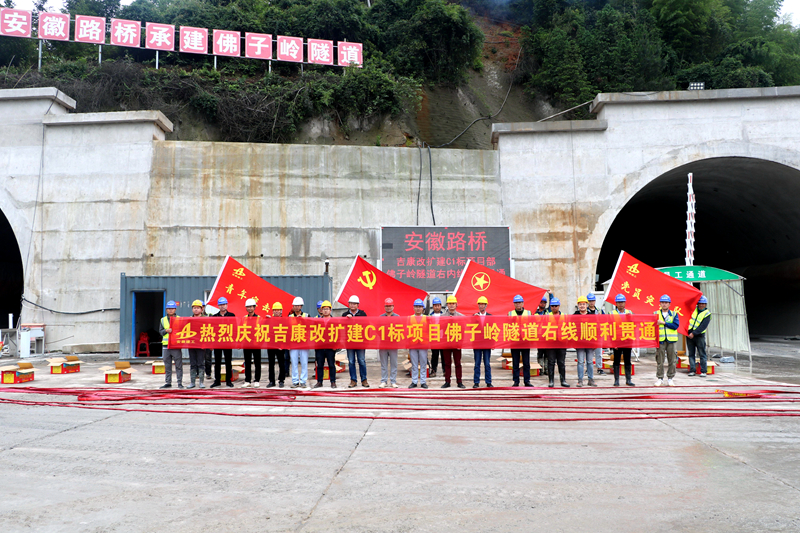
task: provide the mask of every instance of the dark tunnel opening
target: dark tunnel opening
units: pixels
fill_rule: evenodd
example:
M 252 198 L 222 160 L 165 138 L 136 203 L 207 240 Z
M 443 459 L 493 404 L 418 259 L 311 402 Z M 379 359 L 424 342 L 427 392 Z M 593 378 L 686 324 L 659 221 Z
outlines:
M 21 301 L 24 285 L 22 260 L 16 237 L 10 224 L 4 214 L 0 210 L 0 327 L 7 328 L 8 315 L 13 313 L 13 319 L 15 326 L 19 319 L 21 310 Z
M 693 173 L 693 185 L 696 197 L 696 219 L 695 264 L 716 267 L 734 272 L 747 278 L 744 284 L 750 335 L 795 335 L 800 333 L 800 244 L 800 171 L 781 164 L 753 158 L 728 157 L 707 159 L 687 164 L 669 171 L 648 184 L 627 203 L 615 219 L 604 241 L 598 261 L 597 275 L 600 282 L 610 279 L 621 249 L 653 267 L 684 265 L 685 251 L 687 173 Z

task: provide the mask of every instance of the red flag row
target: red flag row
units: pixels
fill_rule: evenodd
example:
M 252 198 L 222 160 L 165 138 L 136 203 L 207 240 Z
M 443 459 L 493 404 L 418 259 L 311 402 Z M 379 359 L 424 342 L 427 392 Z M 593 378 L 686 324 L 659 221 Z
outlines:
M 145 22 L 144 32 L 140 22 L 120 19 L 111 19 L 109 26 L 109 42 L 106 44 L 106 21 L 105 17 L 75 15 L 74 42 L 140 48 L 143 33 L 145 49 L 174 52 L 176 48 L 176 29 L 175 25 Z M 363 66 L 363 43 L 340 42 L 336 46 L 333 41 L 296 37 L 277 35 L 275 41 L 276 60 L 301 63 L 306 59 L 309 64 L 334 65 L 335 57 L 339 66 Z M 269 60 L 273 59 L 273 35 L 245 32 L 243 40 L 241 32 L 214 29 L 212 35 L 212 54 L 221 56 L 243 57 Z M 32 34 L 32 11 L 2 8 L 0 12 L 0 35 L 31 38 Z M 71 21 L 70 14 L 39 12 L 38 39 L 69 41 Z M 186 53 L 209 54 L 209 29 L 181 26 L 178 32 L 178 51 Z M 308 48 L 304 54 L 304 46 Z

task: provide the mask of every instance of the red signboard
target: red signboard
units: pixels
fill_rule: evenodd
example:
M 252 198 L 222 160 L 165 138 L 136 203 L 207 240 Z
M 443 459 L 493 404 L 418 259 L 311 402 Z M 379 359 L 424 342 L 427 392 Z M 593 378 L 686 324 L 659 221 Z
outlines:
M 303 62 L 303 38 L 280 36 L 277 37 L 277 59 L 282 61 L 297 62 Z
M 597 315 L 524 316 L 414 317 L 403 316 L 391 317 L 304 318 L 282 317 L 189 318 L 179 317 L 172 321 L 173 332 L 169 337 L 169 349 L 200 348 L 307 349 L 311 348 L 388 349 L 418 348 L 423 349 L 462 348 L 488 349 L 493 348 L 547 348 L 654 347 L 658 345 L 658 331 L 655 317 L 646 315 Z
M 38 35 L 39 39 L 69 41 L 70 25 L 70 18 L 68 14 L 57 13 L 41 12 L 39 15 L 39 24 Z
M 148 22 L 146 25 L 146 35 L 145 44 L 146 48 L 163 51 L 173 51 L 175 43 L 175 29 L 174 25 L 152 23 Z
M 186 27 L 180 27 L 180 41 L 179 48 L 180 52 L 203 54 L 208 54 L 208 30 L 204 28 Z
M 5 8 L 0 9 L 0 35 L 22 37 L 31 37 L 32 27 L 32 13 L 29 11 Z
M 140 47 L 141 43 L 141 26 L 140 22 L 127 20 L 115 19 L 111 19 L 110 34 L 110 44 L 115 45 L 129 47 Z
M 272 35 L 268 34 L 254 33 L 245 33 L 245 54 L 247 58 L 272 59 Z
M 215 30 L 213 32 L 213 51 L 214 55 L 230 56 L 237 57 L 241 55 L 241 35 L 239 31 Z
M 334 65 L 334 41 L 311 39 L 307 39 L 308 53 L 308 59 L 309 63 L 328 65 Z
M 340 41 L 338 45 L 338 65 L 343 66 L 354 66 L 363 67 L 363 47 L 362 43 L 342 42 Z
M 105 44 L 105 18 L 100 17 L 77 15 L 75 18 L 75 41 L 79 42 L 97 44 Z

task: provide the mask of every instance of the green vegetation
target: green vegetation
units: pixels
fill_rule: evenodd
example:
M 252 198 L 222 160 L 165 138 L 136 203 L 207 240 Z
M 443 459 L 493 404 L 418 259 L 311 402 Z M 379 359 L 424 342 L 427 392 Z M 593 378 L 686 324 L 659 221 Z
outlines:
M 513 0 L 505 6 L 504 15 L 525 24 L 522 46 L 526 62 L 526 91 L 552 99 L 560 106 L 569 107 L 591 99 L 597 92 L 639 91 L 686 89 L 690 82 L 705 82 L 706 89 L 800 84 L 800 31 L 778 18 L 782 0 L 603 0 L 580 2 L 553 0 Z

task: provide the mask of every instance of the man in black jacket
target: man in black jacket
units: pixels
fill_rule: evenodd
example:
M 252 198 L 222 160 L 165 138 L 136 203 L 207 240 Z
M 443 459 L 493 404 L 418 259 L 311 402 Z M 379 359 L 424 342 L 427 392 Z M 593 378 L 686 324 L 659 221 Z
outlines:
M 223 353 L 225 357 L 226 387 L 233 387 L 232 378 L 232 349 L 214 349 L 215 363 L 215 378 L 211 388 L 213 388 L 221 386 L 221 365 Z M 219 308 L 219 312 L 210 316 L 215 317 L 234 317 L 235 315 L 227 310 L 228 303 L 226 297 L 220 297 L 217 302 Z
M 369 384 L 367 380 L 367 372 L 364 349 L 357 350 L 347 349 L 349 369 L 351 379 L 349 388 L 357 387 L 356 358 L 358 362 L 358 369 L 361 379 L 362 387 L 368 388 Z M 359 305 L 360 301 L 357 295 L 352 295 L 348 301 L 348 310 L 343 313 L 342 317 L 356 317 L 367 316 L 365 312 L 359 309 Z

